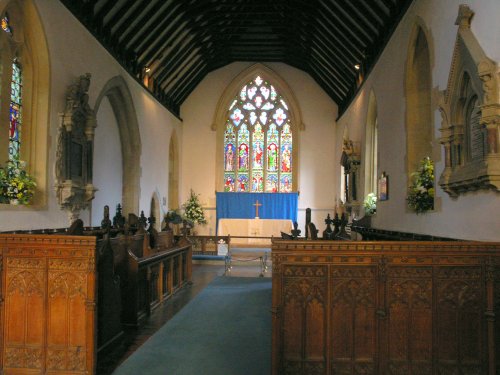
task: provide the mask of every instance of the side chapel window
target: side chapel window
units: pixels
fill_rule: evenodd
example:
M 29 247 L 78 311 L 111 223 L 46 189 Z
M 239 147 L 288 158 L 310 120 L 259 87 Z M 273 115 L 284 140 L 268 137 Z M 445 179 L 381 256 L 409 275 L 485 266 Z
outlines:
M 11 63 L 10 88 L 9 118 L 8 135 L 8 159 L 11 160 L 19 159 L 20 155 L 21 137 L 22 113 L 22 69 L 17 57 L 14 57 Z M 13 30 L 10 24 L 8 14 L 5 14 L 1 19 L 1 25 L 2 31 L 6 33 L 11 39 L 13 36 Z
M 19 159 L 20 155 L 21 136 L 22 112 L 22 72 L 21 67 L 15 59 L 12 65 L 11 97 L 10 103 L 9 114 L 10 123 L 9 124 L 9 160 Z
M 292 174 L 293 162 L 292 158 L 293 138 L 288 105 L 283 98 L 270 83 L 258 76 L 250 82 L 242 87 L 237 96 L 229 106 L 224 135 L 224 192 L 292 192 Z

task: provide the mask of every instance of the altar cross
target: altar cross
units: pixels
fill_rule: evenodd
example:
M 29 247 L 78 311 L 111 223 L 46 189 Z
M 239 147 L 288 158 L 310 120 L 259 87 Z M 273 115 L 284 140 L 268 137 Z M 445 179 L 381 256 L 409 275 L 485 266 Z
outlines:
M 258 214 L 259 206 L 262 206 L 262 203 L 261 205 L 257 199 L 255 204 L 252 205 L 254 205 L 256 210 L 255 217 L 257 220 L 259 217 L 259 212 Z

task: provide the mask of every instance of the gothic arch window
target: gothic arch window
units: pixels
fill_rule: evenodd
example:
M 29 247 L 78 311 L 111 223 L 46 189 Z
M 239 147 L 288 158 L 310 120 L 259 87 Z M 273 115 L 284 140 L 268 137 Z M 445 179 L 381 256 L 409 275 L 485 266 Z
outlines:
M 292 192 L 294 162 L 293 158 L 294 136 L 287 102 L 271 83 L 257 74 L 251 81 L 241 87 L 237 95 L 230 104 L 225 127 L 223 148 L 224 156 L 224 191 L 231 192 Z
M 377 107 L 376 98 L 374 92 L 371 90 L 369 98 L 366 125 L 364 149 L 364 172 L 365 177 L 364 184 L 365 196 L 369 193 L 373 193 L 377 194 L 377 181 L 378 159 L 378 130 Z
M 432 145 L 433 127 L 431 102 L 432 90 L 431 67 L 431 58 L 428 40 L 422 26 L 416 25 L 413 31 L 413 35 L 410 39 L 410 46 L 408 56 L 406 76 L 406 98 L 407 102 L 406 111 L 406 121 L 407 139 L 406 143 L 407 155 L 407 175 L 409 180 L 412 173 L 418 169 L 421 160 L 426 157 L 432 157 Z
M 20 159 L 21 134 L 22 118 L 22 77 L 23 75 L 21 66 L 15 58 L 12 64 L 11 89 L 11 96 L 9 108 L 9 160 Z
M 35 177 L 37 188 L 32 204 L 39 207 L 44 205 L 46 201 L 47 183 L 47 161 L 49 100 L 50 78 L 48 52 L 44 31 L 35 6 L 32 0 L 21 1 L 13 0 L 0 5 L 0 165 L 9 159 L 18 158 L 26 162 L 28 172 Z

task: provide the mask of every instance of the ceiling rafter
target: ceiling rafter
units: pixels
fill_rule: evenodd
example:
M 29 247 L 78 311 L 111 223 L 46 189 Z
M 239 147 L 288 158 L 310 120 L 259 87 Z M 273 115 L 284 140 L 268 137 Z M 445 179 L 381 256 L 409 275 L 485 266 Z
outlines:
M 413 0 L 318 0 L 314 2 L 305 0 L 177 0 L 60 0 L 95 36 L 104 47 L 141 83 L 148 76 L 148 88 L 158 100 L 177 116 L 184 101 L 209 72 L 236 61 L 259 62 L 282 62 L 309 73 L 318 84 L 339 106 L 340 113 L 345 110 L 359 88 L 361 76 L 354 66 L 360 63 L 365 77 L 372 69 L 400 19 Z

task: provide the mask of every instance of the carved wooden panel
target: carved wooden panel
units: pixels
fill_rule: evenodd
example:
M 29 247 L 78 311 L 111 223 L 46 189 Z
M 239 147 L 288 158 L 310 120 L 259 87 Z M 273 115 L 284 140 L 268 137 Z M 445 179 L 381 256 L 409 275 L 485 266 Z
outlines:
M 495 327 L 494 334 L 495 344 L 495 348 L 500 348 L 500 265 L 495 268 L 494 279 L 494 309 Z M 497 349 L 495 360 L 496 358 L 496 375 L 500 375 L 500 354 Z
M 46 295 L 45 284 L 46 286 L 45 259 L 27 258 L 23 259 L 7 257 L 5 261 L 5 299 L 4 318 L 6 323 L 4 330 L 3 350 L 4 354 L 4 369 L 10 369 L 43 370 L 43 357 L 45 308 L 44 303 Z M 41 313 L 39 317 L 35 312 Z
M 1 292 L 4 299 L 1 313 L 2 343 L 0 352 L 2 363 L 0 373 L 11 374 L 88 374 L 94 372 L 95 344 L 95 237 L 86 238 L 73 236 L 21 235 L 0 235 L 0 248 L 2 252 L 3 267 Z
M 282 327 L 283 333 L 282 337 L 284 350 L 283 367 L 285 374 L 326 374 L 326 352 L 327 286 L 327 267 L 310 265 L 306 266 L 295 266 L 285 267 L 283 274 L 283 316 Z
M 376 366 L 376 308 L 377 304 L 376 281 L 376 270 L 375 266 L 359 267 L 347 267 L 339 266 L 331 269 L 331 305 L 329 311 L 331 315 L 331 324 L 332 374 L 372 374 Z
M 432 281 L 433 273 L 431 267 L 389 267 L 387 273 L 387 291 L 388 319 L 387 329 L 388 341 L 388 373 L 392 375 L 421 374 L 432 374 L 432 360 L 432 296 Z
M 485 346 L 484 327 L 485 297 L 483 293 L 485 284 L 479 267 L 440 267 L 436 276 L 437 306 L 437 316 L 435 320 L 437 335 L 437 351 L 438 371 L 443 374 L 452 374 L 456 373 L 480 375 L 484 373 L 482 353 L 486 352 Z
M 363 374 L 386 375 L 500 375 L 500 250 L 500 243 L 468 242 L 463 241 L 429 242 L 362 241 L 356 242 L 297 240 L 274 240 L 272 249 L 273 269 L 273 340 L 272 375 L 296 374 L 359 375 Z

